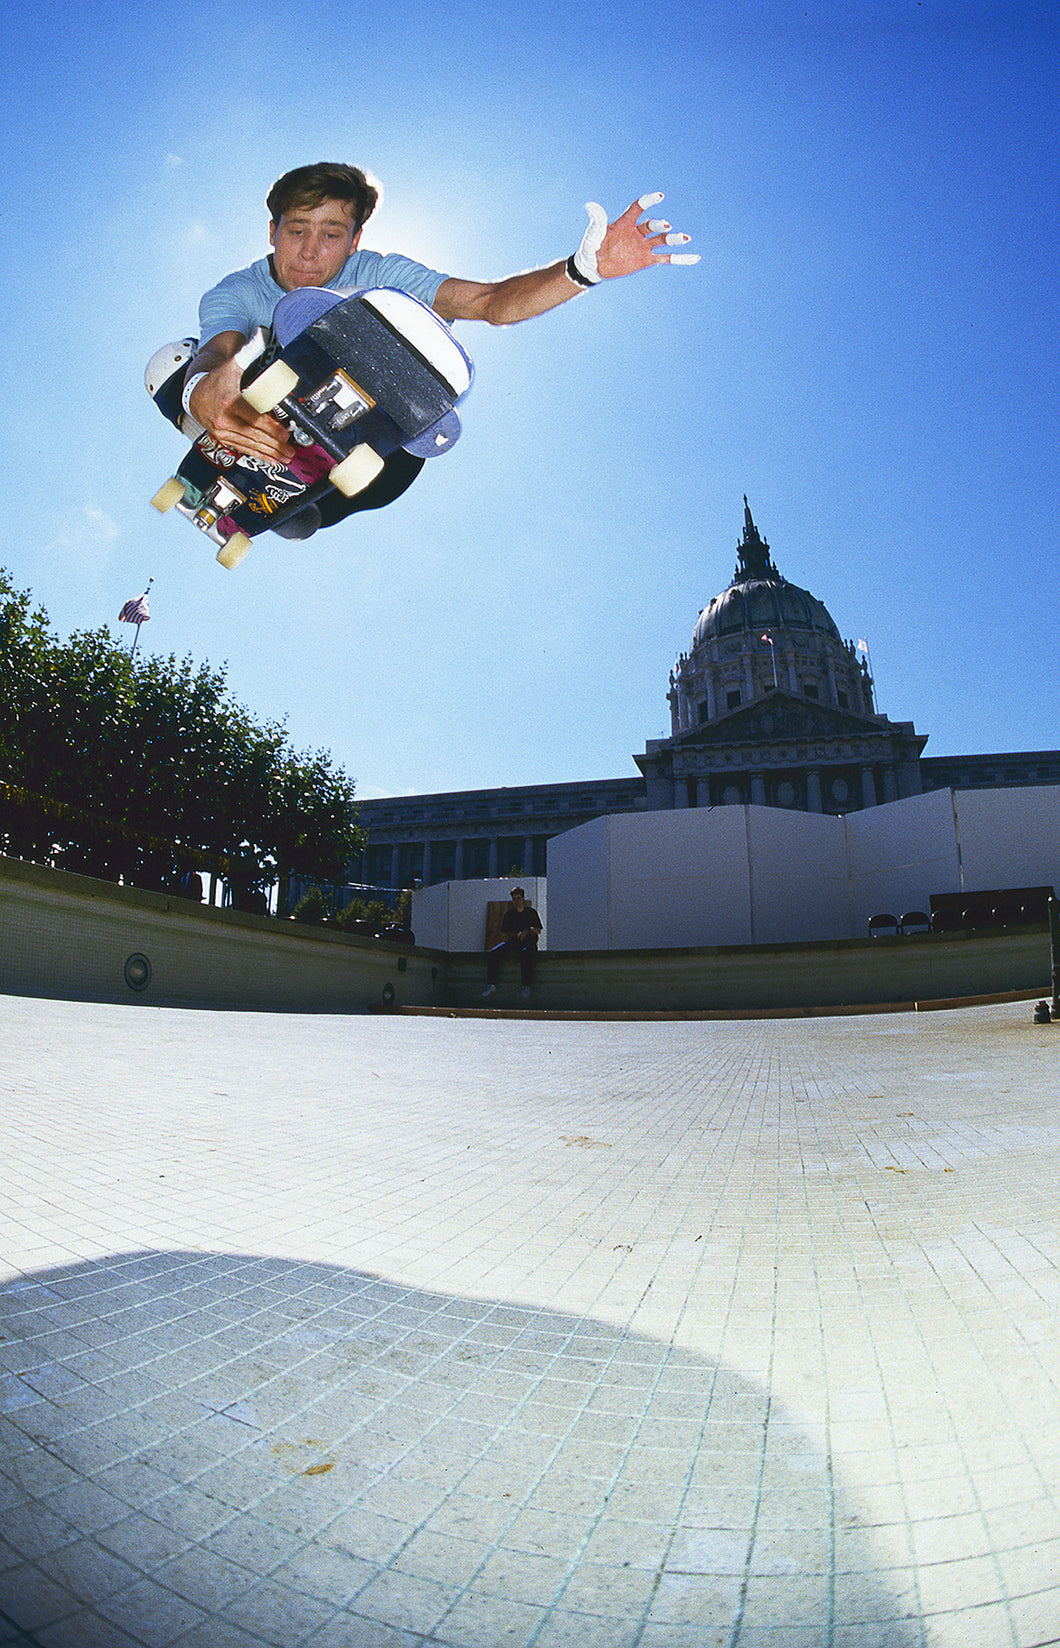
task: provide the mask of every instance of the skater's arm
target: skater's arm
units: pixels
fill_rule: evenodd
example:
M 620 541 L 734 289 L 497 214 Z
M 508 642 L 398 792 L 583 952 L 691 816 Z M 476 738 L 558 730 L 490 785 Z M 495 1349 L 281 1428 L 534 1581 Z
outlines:
M 243 399 L 240 392 L 244 367 L 234 358 L 247 340 L 240 332 L 231 331 L 219 334 L 202 346 L 188 366 L 185 383 L 199 376 L 185 407 L 192 417 L 223 445 L 241 455 L 253 456 L 267 462 L 283 462 L 290 455 L 291 445 L 288 433 L 276 419 L 256 413 Z
M 590 224 L 573 258 L 496 282 L 484 283 L 450 278 L 442 283 L 432 305 L 444 320 L 482 320 L 495 325 L 510 324 L 545 313 L 602 280 L 616 278 L 666 262 L 698 262 L 696 254 L 672 254 L 664 248 L 688 243 L 689 236 L 672 232 L 668 223 L 654 218 L 641 224 L 641 213 L 663 198 L 660 194 L 639 197 L 616 221 L 608 225 L 602 207 L 589 205 Z
M 566 301 L 582 289 L 570 282 L 562 262 L 547 268 L 532 271 L 497 282 L 485 283 L 452 278 L 445 279 L 434 300 L 433 308 L 445 321 L 466 320 L 481 320 L 493 325 L 508 325 L 542 314 Z

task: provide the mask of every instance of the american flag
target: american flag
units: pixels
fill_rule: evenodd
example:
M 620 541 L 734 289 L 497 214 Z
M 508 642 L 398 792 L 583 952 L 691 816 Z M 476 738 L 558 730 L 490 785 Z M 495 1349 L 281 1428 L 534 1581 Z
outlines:
M 146 591 L 137 598 L 127 601 L 123 606 L 118 616 L 119 621 L 138 624 L 149 620 L 150 616 L 148 602 L 148 593 Z

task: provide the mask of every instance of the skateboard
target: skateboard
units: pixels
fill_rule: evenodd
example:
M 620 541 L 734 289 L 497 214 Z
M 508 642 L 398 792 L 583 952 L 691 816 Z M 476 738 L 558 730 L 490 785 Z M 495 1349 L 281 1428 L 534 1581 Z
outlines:
M 277 306 L 269 334 L 261 328 L 237 356 L 244 369 L 242 395 L 257 412 L 270 414 L 289 428 L 298 451 L 285 466 L 232 453 L 192 420 L 173 416 L 173 386 L 181 382 L 191 339 L 171 348 L 180 368 L 156 392 L 151 371 L 167 352 L 159 350 L 148 372 L 148 388 L 166 415 L 196 438 L 176 473 L 151 500 L 163 514 L 176 507 L 218 545 L 217 561 L 230 570 L 240 563 L 260 533 L 282 526 L 309 504 L 321 502 L 325 515 L 342 516 L 341 499 L 353 500 L 382 478 L 388 460 L 401 452 L 421 460 L 450 450 L 462 430 L 457 408 L 472 386 L 474 365 L 445 322 L 417 298 L 393 288 L 368 288 L 347 292 L 304 287 L 286 294 Z M 338 492 L 340 509 L 327 508 Z

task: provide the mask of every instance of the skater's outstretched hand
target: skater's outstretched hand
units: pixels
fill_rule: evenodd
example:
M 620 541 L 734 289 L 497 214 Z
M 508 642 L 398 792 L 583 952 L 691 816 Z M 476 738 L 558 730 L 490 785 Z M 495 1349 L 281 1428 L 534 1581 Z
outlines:
M 640 222 L 643 213 L 663 200 L 662 192 L 642 195 L 617 219 L 609 225 L 604 208 L 595 202 L 588 202 L 589 225 L 573 260 L 578 271 L 586 281 L 592 284 L 604 279 L 616 278 L 648 268 L 658 263 L 693 264 L 699 261 L 699 254 L 670 252 L 667 248 L 687 245 L 690 239 L 687 234 L 674 231 L 667 220 L 655 218 Z
M 630 274 L 660 263 L 695 264 L 700 255 L 668 250 L 688 243 L 690 236 L 672 230 L 668 222 L 653 217 L 641 223 L 641 215 L 664 198 L 660 192 L 642 196 L 610 225 L 603 207 L 594 202 L 587 203 L 590 221 L 577 252 L 569 259 L 496 282 L 478 282 L 448 277 L 439 288 L 432 307 L 446 320 L 479 320 L 496 325 L 507 325 L 543 314 L 603 280 Z

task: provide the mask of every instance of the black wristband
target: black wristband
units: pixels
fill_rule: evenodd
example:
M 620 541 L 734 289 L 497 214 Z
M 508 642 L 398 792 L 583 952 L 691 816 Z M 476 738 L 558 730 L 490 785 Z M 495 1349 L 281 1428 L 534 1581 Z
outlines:
M 595 283 L 585 277 L 576 267 L 574 254 L 572 254 L 568 259 L 566 263 L 566 273 L 571 280 L 580 286 L 586 288 L 590 288 Z

